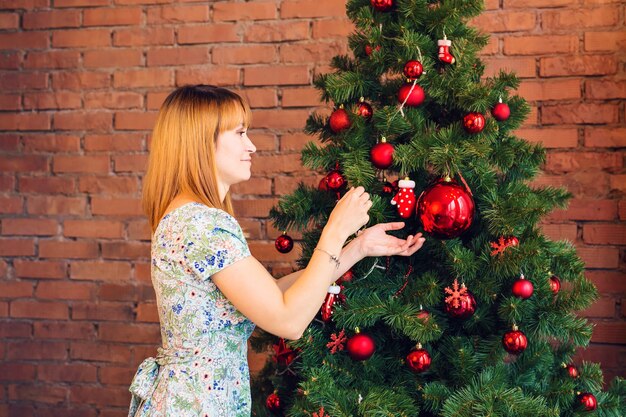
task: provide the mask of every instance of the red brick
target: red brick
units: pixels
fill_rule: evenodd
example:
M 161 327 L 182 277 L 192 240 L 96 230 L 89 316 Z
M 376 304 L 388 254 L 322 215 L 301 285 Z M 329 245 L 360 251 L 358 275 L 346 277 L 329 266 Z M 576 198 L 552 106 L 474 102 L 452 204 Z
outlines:
M 347 38 L 355 29 L 355 27 L 349 19 L 343 17 L 342 19 L 318 20 L 313 21 L 312 32 L 313 39 L 332 38 Z
M 64 236 L 69 237 L 103 238 L 121 238 L 123 235 L 123 227 L 122 222 L 105 220 L 65 220 L 63 227 L 64 231 L 63 232 Z
M 277 58 L 277 54 L 276 47 L 272 45 L 259 45 L 249 46 L 245 45 L 241 46 L 236 46 L 214 47 L 212 51 L 212 62 L 219 65 L 230 64 L 251 64 L 276 62 Z
M 594 302 L 590 307 L 585 310 L 581 311 L 579 314 L 584 317 L 609 318 L 615 317 L 616 309 L 616 302 L 614 298 L 602 297 Z
M 13 280 L 9 281 L 8 280 L 0 281 L 0 298 L 8 298 L 12 299 L 19 298 L 28 298 L 32 297 L 33 293 L 33 285 L 31 282 L 17 281 Z
M 275 19 L 277 16 L 277 5 L 273 2 L 260 2 L 232 3 L 222 2 L 213 4 L 213 19 L 216 21 L 239 21 L 260 20 Z
M 530 101 L 564 100 L 571 99 L 577 99 L 582 97 L 581 86 L 581 81 L 576 79 L 557 80 L 541 81 L 523 81 L 518 91 L 519 95 Z
M 96 242 L 80 241 L 63 241 L 41 240 L 39 242 L 39 254 L 40 258 L 81 259 L 97 258 L 98 254 L 98 246 Z
M 308 110 L 285 109 L 281 110 L 257 110 L 253 111 L 253 115 L 255 128 L 291 129 L 299 129 L 304 126 L 310 113 Z M 259 155 L 258 156 L 253 157 L 253 173 L 255 168 L 255 164 L 258 165 L 258 162 L 254 161 L 259 159 Z
M 587 246 L 589 247 L 577 247 L 577 253 L 585 263 L 587 268 L 600 268 L 613 269 L 618 267 L 619 261 L 619 250 L 616 248 Z
M 146 243 L 132 242 L 104 242 L 101 244 L 102 250 L 102 259 L 127 259 L 129 260 L 150 259 L 150 244 Z
M 18 29 L 19 27 L 19 14 L 17 13 L 0 13 L 0 29 Z
M 46 385 L 27 385 L 22 384 L 18 385 L 8 385 L 8 398 L 11 400 L 16 400 L 41 403 L 46 403 L 59 405 L 65 402 L 68 392 L 68 388 L 66 387 Z
M 54 127 L 58 130 L 75 130 L 77 126 L 81 126 L 81 130 L 96 131 L 110 131 L 112 126 L 112 114 L 107 112 L 99 111 L 69 111 L 67 112 L 59 112 L 54 115 Z
M 542 122 L 545 124 L 604 124 L 617 122 L 619 115 L 618 113 L 619 109 L 617 104 L 599 104 L 587 103 L 565 104 L 561 103 L 557 105 L 544 105 L 542 111 Z
M 626 192 L 626 174 L 623 174 L 619 175 L 611 175 L 609 184 L 610 190 L 616 190 L 622 192 Z
M 100 378 L 100 382 L 104 384 L 118 385 L 122 385 L 127 386 L 132 379 L 137 369 L 136 368 L 120 367 L 116 367 L 109 366 L 105 367 L 101 367 L 99 372 Z
M 134 27 L 130 28 L 115 29 L 113 36 L 113 46 L 133 46 L 156 45 L 173 45 L 175 36 L 173 28 L 159 27 L 144 28 L 138 27 Z M 179 31 L 183 29 L 179 27 Z
M 0 337 L 5 338 L 30 338 L 32 334 L 32 323 L 26 322 L 13 320 L 9 322 L 9 321 L 0 322 Z M 5 357 L 0 354 L 0 357 Z
M 176 5 L 174 6 L 167 6 L 153 7 L 148 9 L 147 20 L 147 24 L 160 23 L 180 23 L 187 24 L 191 22 L 205 22 L 209 21 L 209 5 Z
M 602 7 L 584 8 L 576 7 L 578 8 L 565 10 L 562 9 L 542 11 L 541 15 L 542 23 L 542 28 L 547 31 L 562 30 L 577 30 L 604 26 L 613 27 L 618 22 L 619 10 L 617 7 Z
M 2 220 L 2 235 L 40 235 L 38 236 L 54 235 L 57 233 L 58 225 L 57 221 L 53 219 L 33 219 L 31 218 L 27 219 L 10 218 Z
M 128 363 L 130 360 L 130 351 L 127 346 L 113 345 L 105 344 L 100 342 L 96 343 L 83 343 L 77 342 L 70 345 L 70 357 L 73 359 L 89 361 L 95 361 L 121 363 Z
M 272 43 L 299 40 L 305 40 L 309 38 L 309 22 L 305 21 L 276 21 L 269 23 L 256 23 L 245 28 L 244 37 L 244 41 L 254 43 L 260 42 L 265 43 L 270 42 Z M 226 5 L 228 3 L 221 3 Z
M 167 48 L 150 49 L 147 54 L 147 66 L 189 65 L 196 64 L 205 64 L 210 62 L 209 53 L 209 48 L 205 46 L 199 47 L 181 47 Z
M 0 172 L 30 172 L 35 171 L 44 172 L 48 171 L 48 158 L 43 156 L 28 155 L 24 156 L 14 156 L 0 157 Z
M 540 75 L 544 77 L 585 75 L 583 76 L 616 74 L 618 66 L 616 59 L 612 56 L 602 55 L 595 55 L 573 56 L 566 56 L 546 57 L 540 59 Z
M 259 217 L 264 218 L 268 216 L 270 210 L 273 206 L 277 204 L 278 200 L 276 199 L 265 199 L 259 198 L 254 200 L 237 200 L 233 201 L 233 205 L 238 216 L 245 217 Z
M 227 86 L 239 84 L 240 70 L 236 68 L 229 68 L 218 66 L 218 67 L 195 69 L 182 69 L 176 71 L 176 85 L 180 86 L 188 84 L 211 84 L 219 86 Z
M 115 199 L 94 197 L 91 202 L 92 214 L 97 215 L 124 216 L 143 216 L 143 210 L 141 206 L 141 201 L 138 199 Z
M 0 33 L 0 49 L 4 50 L 19 49 L 23 50 L 32 49 L 44 49 L 48 47 L 48 33 L 36 31 L 34 32 L 24 32 L 4 33 Z
M 235 91 L 240 95 L 247 101 L 251 108 L 271 108 L 279 106 L 278 105 L 277 91 L 274 88 L 247 88 L 247 89 Z
M 60 319 L 65 319 L 69 318 L 68 306 L 66 303 L 54 302 L 12 301 L 10 305 L 10 313 L 11 317 L 22 318 Z
M 127 405 L 130 401 L 130 394 L 126 386 L 117 388 L 107 388 L 91 386 L 72 385 L 70 389 L 70 400 L 73 404 L 75 402 L 79 404 L 92 404 L 100 406 L 114 406 L 121 407 Z
M 17 94 L 2 94 L 0 97 L 0 110 L 21 110 L 22 108 L 21 99 L 21 95 Z
M 74 304 L 72 311 L 72 320 L 107 321 L 117 321 L 130 322 L 134 319 L 133 309 L 131 305 L 119 303 L 100 303 L 96 304 L 90 303 L 85 303 L 81 304 Z
M 97 88 L 105 88 L 110 86 L 110 74 L 102 72 L 56 72 L 52 74 L 52 85 L 55 90 L 60 89 L 78 90 L 81 91 Z
M 306 185 L 313 186 L 318 186 L 320 179 L 317 175 L 308 175 L 306 176 L 300 176 L 296 177 L 286 176 L 279 176 L 275 178 L 274 183 L 274 193 L 277 195 L 284 195 L 294 192 L 300 182 L 302 182 Z
M 583 241 L 587 244 L 623 245 L 626 245 L 626 225 L 603 223 L 587 223 L 583 225 Z
M 569 223 L 567 224 L 541 224 L 541 228 L 543 232 L 549 239 L 554 240 L 562 240 L 564 239 L 574 243 L 577 239 L 577 225 L 574 223 Z
M 236 184 L 231 187 L 231 193 L 233 196 L 242 195 L 263 195 L 268 196 L 272 194 L 272 180 L 267 178 L 254 177 L 249 180 L 241 183 Z
M 0 214 L 21 214 L 23 211 L 23 201 L 21 197 L 4 197 L 0 196 Z
M 27 12 L 22 15 L 22 25 L 24 29 L 40 29 L 57 28 L 80 27 L 80 10 L 53 10 L 51 11 L 47 11 Z
M 50 69 L 71 68 L 78 67 L 80 59 L 80 53 L 77 51 L 53 50 L 46 51 L 28 51 L 24 59 L 24 68 Z
M 4 73 L 0 79 L 0 88 L 2 88 L 3 92 L 14 91 L 19 91 L 21 92 L 26 89 L 43 89 L 48 87 L 48 78 L 47 74 L 41 73 L 31 73 L 22 72 L 18 73 Z
M 33 239 L 0 239 L 0 256 L 4 257 L 17 256 L 34 256 L 35 252 L 35 247 Z
M 38 379 L 44 381 L 80 382 L 89 382 L 97 380 L 97 369 L 95 366 L 86 364 L 65 364 L 61 365 L 53 364 L 40 364 L 38 367 Z
M 160 333 L 159 326 L 154 324 L 134 324 L 112 323 L 100 323 L 100 339 L 107 341 L 114 341 L 130 343 L 153 343 L 160 339 Z
M 38 214 L 57 215 L 61 214 L 66 215 L 78 215 L 80 216 L 85 214 L 86 202 L 85 197 L 70 197 L 48 196 L 28 196 L 26 204 L 28 213 L 33 214 Z
M 280 148 L 281 152 L 288 151 L 301 151 L 308 142 L 314 142 L 321 146 L 321 142 L 314 137 L 303 133 L 288 133 L 290 134 L 283 135 L 280 140 Z
M 569 35 L 539 35 L 535 36 L 508 36 L 504 38 L 504 55 L 535 55 L 569 53 L 576 52 L 579 41 L 577 36 Z
M 79 191 L 94 194 L 104 194 L 108 196 L 117 196 L 135 194 L 140 190 L 140 185 L 137 177 L 130 177 L 126 176 L 122 177 L 114 177 L 108 176 L 104 177 L 90 176 L 84 176 L 79 179 Z
M 619 271 L 586 271 L 586 277 L 594 283 L 601 294 L 623 294 L 626 290 L 626 273 Z
M 515 8 L 551 8 L 563 6 L 567 6 L 571 5 L 578 4 L 578 1 L 574 0 L 552 0 L 549 2 L 542 0 L 504 0 L 504 9 Z
M 277 145 L 276 136 L 274 133 L 263 130 L 264 131 L 253 130 L 249 130 L 248 133 L 257 149 L 257 152 L 270 151 L 277 151 Z M 252 121 L 253 125 L 254 125 L 254 120 Z
M 111 29 L 99 29 L 83 28 L 81 29 L 64 30 L 52 31 L 52 46 L 56 48 L 71 47 L 71 48 L 82 47 L 94 47 L 111 46 Z
M 573 199 L 569 201 L 568 209 L 562 210 L 556 210 L 549 216 L 549 220 L 617 220 L 617 200 L 593 199 Z
M 21 68 L 22 58 L 22 51 L 4 51 L 0 56 L 0 69 L 12 69 L 16 70 Z M 22 74 L 6 74 L 5 77 L 10 75 L 14 76 L 19 76 Z M 5 83 L 1 78 L 0 82 Z
M 592 99 L 611 99 L 626 98 L 626 81 L 620 80 L 616 81 L 610 80 L 595 80 L 591 79 L 586 82 L 586 86 L 585 97 Z
M 15 183 L 16 185 L 15 177 L 13 176 L 4 176 L 0 175 L 0 192 L 12 192 L 16 190 Z
M 609 154 L 597 152 L 552 152 L 548 154 L 546 170 L 552 172 L 566 172 L 590 169 L 601 169 L 616 170 L 622 168 L 622 159 L 620 154 Z
M 148 92 L 146 100 L 148 110 L 159 110 L 161 106 L 171 91 L 167 90 L 168 91 L 154 92 Z
M 620 220 L 626 220 L 626 201 L 620 201 L 618 204 L 618 211 Z
M 143 263 L 137 262 L 139 263 L 135 263 L 134 274 L 135 281 L 139 282 L 143 282 L 151 285 L 151 265 L 148 263 Z M 149 293 L 150 297 L 147 299 L 154 300 L 155 298 L 154 291 L 152 289 Z M 149 295 L 145 293 L 141 293 L 142 297 L 139 299 L 146 300 L 145 295 Z
M 136 151 L 144 149 L 144 134 L 136 133 L 117 133 L 113 134 L 101 134 L 86 135 L 84 139 L 84 147 L 85 151 Z M 130 100 L 124 99 L 116 102 L 121 104 L 121 101 L 128 103 Z M 96 107 L 106 107 L 106 103 L 101 106 Z M 115 97 L 115 92 L 110 94 Z M 113 106 L 115 104 L 109 103 Z
M 177 39 L 179 44 L 204 44 L 228 42 L 239 42 L 240 38 L 237 32 L 237 28 L 236 24 L 226 24 L 222 23 L 218 24 L 212 23 L 200 26 L 183 26 L 178 29 Z
M 333 40 L 335 41 L 323 42 L 288 44 L 282 44 L 280 47 L 280 62 L 299 64 L 303 62 L 324 63 L 329 62 L 334 56 L 347 53 L 347 45 L 345 40 Z
M 128 222 L 128 238 L 132 240 L 142 240 L 149 241 L 151 238 L 151 231 L 147 221 L 143 220 L 133 221 Z
M 21 135 L 12 133 L 2 133 L 0 136 L 0 150 L 13 153 L 19 153 L 20 149 L 20 143 L 21 143 L 20 139 Z
M 115 262 L 85 261 L 83 262 L 71 262 L 70 267 L 70 278 L 80 280 L 114 281 L 122 281 L 130 279 L 131 271 L 130 264 L 122 262 Z
M 619 344 L 623 345 L 626 344 L 626 322 L 602 322 L 596 321 L 591 341 L 601 343 Z
M 262 67 L 244 68 L 244 85 L 248 86 L 265 85 L 308 85 L 310 77 L 308 66 L 293 66 L 271 67 L 267 67 Z
M 156 303 L 139 303 L 137 307 L 137 322 L 149 322 L 158 323 L 159 319 Z
M 329 0 L 320 0 L 313 2 L 306 0 L 286 0 L 281 3 L 280 18 L 296 18 L 319 17 L 344 17 L 346 14 L 345 3 L 341 1 Z
M 99 290 L 97 296 L 98 300 L 111 301 L 132 301 L 136 300 L 136 295 L 135 286 L 127 284 L 107 283 L 103 283 L 99 286 Z
M 526 31 L 531 31 L 536 27 L 537 15 L 534 11 L 512 11 L 508 10 L 504 11 L 485 12 L 470 21 L 470 25 L 475 27 L 485 32 L 492 33 L 503 32 Z
M 115 88 L 120 88 L 153 87 L 171 86 L 173 74 L 172 70 L 168 69 L 141 69 L 143 70 L 123 71 L 115 72 L 113 82 Z
M 64 7 L 93 7 L 105 5 L 110 5 L 110 0 L 54 0 L 54 6 L 59 8 Z
M 0 363 L 0 381 L 35 381 L 35 366 L 31 364 L 19 363 Z
M 49 114 L 37 113 L 24 113 L 14 114 L 8 113 L 10 114 L 0 114 L 0 130 L 25 130 L 29 131 L 36 130 L 51 130 L 51 120 Z
M 118 130 L 153 130 L 158 114 L 157 112 L 132 112 L 115 112 L 115 128 Z
M 626 45 L 626 32 L 619 30 L 615 31 L 597 32 L 584 31 L 584 47 L 585 51 L 590 51 L 594 52 L 599 51 L 617 51 L 623 49 Z
M 254 242 L 250 242 L 249 246 L 252 254 L 257 259 L 262 262 L 268 262 L 275 261 L 276 257 L 275 255 L 276 251 L 275 246 L 273 240 L 269 242 L 264 242 L 258 241 Z M 281 255 L 280 260 L 283 262 L 289 262 L 297 260 L 300 256 L 300 250 L 299 245 L 294 245 L 297 247 L 287 254 Z
M 34 151 L 37 152 L 76 152 L 80 150 L 80 136 L 57 134 L 32 134 L 30 135 L 24 135 L 22 138 L 24 145 L 24 150 L 30 152 Z
M 132 67 L 142 65 L 143 55 L 141 50 L 126 48 L 128 49 L 115 48 L 117 49 L 102 49 L 89 51 L 85 51 L 83 57 L 83 64 L 85 68 L 109 68 Z
M 515 134 L 531 143 L 541 143 L 546 148 L 576 148 L 578 145 L 578 129 L 574 128 L 524 128 L 516 131 Z
M 79 93 L 63 91 L 52 93 L 28 93 L 24 94 L 24 108 L 27 109 L 43 110 L 52 109 L 76 109 L 82 107 L 82 101 Z
M 36 292 L 36 297 L 44 299 L 75 300 L 88 300 L 92 298 L 95 291 L 95 287 L 92 283 L 62 282 L 57 281 L 55 282 L 40 282 L 37 287 Z
M 304 87 L 300 88 L 282 88 L 282 107 L 316 107 L 321 105 L 320 93 L 317 89 L 310 87 Z
M 83 26 L 120 26 L 129 25 L 133 26 L 141 24 L 142 16 L 142 8 L 123 7 L 125 8 L 103 8 L 85 9 L 83 12 Z
M 75 156 L 58 155 L 53 157 L 53 172 L 58 173 L 98 173 L 105 174 L 110 171 L 110 158 L 107 156 L 89 156 L 85 155 Z
M 14 262 L 15 276 L 22 278 L 38 278 L 61 279 L 66 277 L 66 266 L 64 262 L 48 261 L 38 261 L 16 260 Z

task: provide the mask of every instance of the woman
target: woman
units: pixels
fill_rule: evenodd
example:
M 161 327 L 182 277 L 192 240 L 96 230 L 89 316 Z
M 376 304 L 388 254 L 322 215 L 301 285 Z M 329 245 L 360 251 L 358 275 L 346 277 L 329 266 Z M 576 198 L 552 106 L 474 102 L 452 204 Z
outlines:
M 149 165 L 144 182 L 143 204 L 152 228 L 152 281 L 156 292 L 163 344 L 156 358 L 147 358 L 140 366 L 130 388 L 133 395 L 129 416 L 224 417 L 249 416 L 251 406 L 247 360 L 247 340 L 256 325 L 279 337 L 298 339 L 321 307 L 329 285 L 365 256 L 412 255 L 422 246 L 424 239 L 419 235 L 400 240 L 384 232 L 403 227 L 403 223 L 380 224 L 365 230 L 344 247 L 346 240 L 368 222 L 368 211 L 372 203 L 362 187 L 352 188 L 340 199 L 330 216 L 307 268 L 275 280 L 251 254 L 241 229 L 234 217 L 229 195 L 229 187 L 250 178 L 252 155 L 256 149 L 247 135 L 251 110 L 241 97 L 223 88 L 199 85 L 179 88 L 168 96 L 161 109 L 153 133 Z

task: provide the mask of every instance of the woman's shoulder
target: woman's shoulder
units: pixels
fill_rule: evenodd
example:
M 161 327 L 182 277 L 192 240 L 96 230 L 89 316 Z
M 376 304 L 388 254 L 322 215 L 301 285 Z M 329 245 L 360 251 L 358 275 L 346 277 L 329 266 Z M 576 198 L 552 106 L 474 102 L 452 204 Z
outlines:
M 236 219 L 229 213 L 219 208 L 211 207 L 199 202 L 189 202 L 168 212 L 161 220 L 157 229 L 164 227 L 174 227 L 180 229 L 190 226 L 193 228 L 198 227 L 212 229 L 217 227 L 230 229 L 233 228 L 238 229 L 239 225 Z

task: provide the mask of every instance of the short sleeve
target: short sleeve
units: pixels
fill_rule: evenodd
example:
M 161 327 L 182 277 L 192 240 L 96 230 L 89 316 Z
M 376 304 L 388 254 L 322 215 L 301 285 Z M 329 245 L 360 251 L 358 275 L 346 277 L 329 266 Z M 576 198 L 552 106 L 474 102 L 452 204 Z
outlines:
M 194 214 L 186 228 L 187 232 L 185 248 L 185 258 L 188 266 L 201 280 L 206 280 L 219 271 L 240 260 L 250 256 L 250 252 L 242 230 L 235 218 L 224 211 L 217 209 L 203 207 L 200 211 Z

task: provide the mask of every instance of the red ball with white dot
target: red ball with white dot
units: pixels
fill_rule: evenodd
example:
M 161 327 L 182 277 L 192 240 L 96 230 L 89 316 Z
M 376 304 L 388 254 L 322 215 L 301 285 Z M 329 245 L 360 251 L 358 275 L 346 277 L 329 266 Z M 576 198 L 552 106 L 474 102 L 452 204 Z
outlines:
M 391 10 L 394 4 L 393 0 L 371 0 L 371 4 L 377 11 L 384 12 Z
M 286 253 L 290 252 L 293 248 L 294 242 L 293 244 L 293 239 L 289 236 L 285 234 L 283 234 L 276 238 L 275 242 L 275 246 L 277 250 L 281 253 Z
M 341 107 L 333 111 L 329 119 L 329 124 L 330 128 L 334 133 L 338 133 L 349 128 L 351 126 L 351 122 L 347 111 Z
M 410 107 L 416 107 L 422 104 L 425 99 L 425 95 L 424 91 L 420 85 L 411 83 L 406 83 L 399 89 L 397 97 L 399 102 L 404 105 Z
M 521 353 L 527 348 L 528 342 L 526 337 L 524 333 L 515 326 L 514 325 L 513 330 L 506 332 L 503 336 L 502 340 L 502 344 L 504 348 L 507 352 L 512 354 L 517 355 Z
M 578 404 L 580 408 L 581 408 L 585 411 L 592 411 L 597 409 L 597 400 L 595 396 L 590 393 L 586 392 L 578 394 L 577 399 Z
M 533 294 L 534 288 L 532 282 L 528 280 L 522 275 L 519 279 L 515 281 L 512 287 L 512 294 L 517 297 L 523 299 L 528 299 Z
M 557 276 L 553 275 L 550 279 L 550 288 L 554 294 L 557 294 L 560 290 L 561 286 L 561 282 L 559 278 Z
M 406 357 L 406 363 L 411 370 L 417 373 L 421 373 L 427 371 L 431 364 L 431 357 L 429 353 L 426 349 L 422 348 L 421 344 L 418 344 Z
M 510 116 L 510 110 L 509 106 L 505 103 L 499 102 L 492 108 L 491 113 L 494 118 L 499 121 L 503 121 L 507 120 Z
M 361 361 L 369 359 L 373 355 L 375 351 L 375 344 L 373 339 L 369 335 L 358 332 L 348 340 L 346 345 L 346 349 L 350 357 L 354 360 Z
M 406 63 L 404 67 L 403 72 L 406 77 L 408 81 L 413 82 L 422 75 L 423 71 L 423 66 L 419 61 L 415 60 L 411 60 Z
M 412 216 L 416 205 L 417 200 L 414 193 L 415 182 L 407 178 L 399 181 L 398 184 L 399 189 L 398 192 L 391 201 L 391 205 L 396 205 L 398 213 L 402 218 L 408 218 Z
M 376 168 L 381 169 L 386 169 L 392 165 L 393 161 L 394 148 L 393 145 L 387 142 L 383 139 L 372 148 L 370 152 L 370 159 L 372 163 Z
M 484 129 L 485 125 L 485 120 L 484 116 L 480 113 L 476 112 L 471 112 L 464 116 L 463 121 L 463 126 L 466 131 L 470 133 L 475 134 L 480 132 Z

